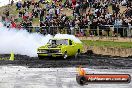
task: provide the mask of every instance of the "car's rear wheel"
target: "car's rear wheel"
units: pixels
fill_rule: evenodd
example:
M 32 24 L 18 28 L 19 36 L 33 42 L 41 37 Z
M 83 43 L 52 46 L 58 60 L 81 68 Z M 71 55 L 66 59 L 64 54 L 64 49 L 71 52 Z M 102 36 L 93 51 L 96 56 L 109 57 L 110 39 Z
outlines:
M 77 59 L 78 58 L 80 53 L 80 49 L 79 48 L 75 55 L 75 59 Z

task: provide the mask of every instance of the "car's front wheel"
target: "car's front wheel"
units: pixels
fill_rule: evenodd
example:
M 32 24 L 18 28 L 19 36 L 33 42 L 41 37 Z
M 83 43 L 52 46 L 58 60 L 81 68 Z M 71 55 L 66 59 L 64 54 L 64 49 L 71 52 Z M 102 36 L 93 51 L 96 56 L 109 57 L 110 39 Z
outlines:
M 68 56 L 66 51 L 63 56 L 64 59 L 67 59 Z
M 44 58 L 43 57 L 38 55 L 38 57 L 40 60 Z

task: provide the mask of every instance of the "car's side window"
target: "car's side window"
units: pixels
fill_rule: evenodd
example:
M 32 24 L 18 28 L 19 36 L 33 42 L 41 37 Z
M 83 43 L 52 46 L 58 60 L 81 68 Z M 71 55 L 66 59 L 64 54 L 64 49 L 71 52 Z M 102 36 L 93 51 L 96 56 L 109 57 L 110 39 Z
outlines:
M 72 45 L 72 41 L 70 39 L 69 41 L 69 45 Z

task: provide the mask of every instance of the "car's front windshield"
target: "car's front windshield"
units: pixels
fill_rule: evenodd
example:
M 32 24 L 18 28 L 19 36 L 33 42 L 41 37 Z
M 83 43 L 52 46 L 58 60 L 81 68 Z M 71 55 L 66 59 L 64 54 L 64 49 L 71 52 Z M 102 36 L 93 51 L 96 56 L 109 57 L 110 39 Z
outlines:
M 68 39 L 56 40 L 50 39 L 48 43 L 50 44 L 63 45 L 68 45 Z

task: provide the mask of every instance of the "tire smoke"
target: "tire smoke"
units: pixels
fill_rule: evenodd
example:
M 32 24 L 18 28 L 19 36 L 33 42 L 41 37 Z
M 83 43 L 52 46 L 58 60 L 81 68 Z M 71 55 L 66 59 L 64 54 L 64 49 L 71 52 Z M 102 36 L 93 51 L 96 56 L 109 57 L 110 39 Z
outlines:
M 65 34 L 57 34 L 53 37 L 55 38 L 66 39 L 70 39 L 77 43 L 82 43 L 80 40 L 73 35 Z
M 1 27 L 0 30 L 0 54 L 10 54 L 12 52 L 16 53 L 14 54 L 26 55 L 32 57 L 36 57 L 37 55 L 37 48 L 41 46 L 46 44 L 49 40 L 50 39 L 54 37 L 51 35 L 47 35 L 45 36 L 41 34 L 37 33 L 30 33 L 25 30 L 11 29 L 3 27 Z M 79 39 L 72 35 L 64 34 L 56 34 L 54 38 L 69 38 L 73 40 L 78 43 L 82 43 L 81 42 Z
M 43 35 L 36 33 L 29 33 L 25 30 L 21 30 L 11 29 L 10 30 L 6 28 L 2 27 L 1 29 L 0 27 L 0 54 L 10 54 L 12 52 L 16 53 L 14 54 L 29 55 L 27 56 L 33 57 L 37 56 L 37 48 L 41 46 L 46 44 L 52 36 L 50 35 L 43 36 Z

